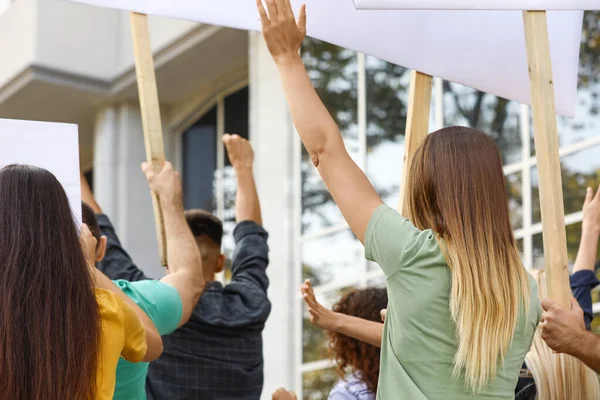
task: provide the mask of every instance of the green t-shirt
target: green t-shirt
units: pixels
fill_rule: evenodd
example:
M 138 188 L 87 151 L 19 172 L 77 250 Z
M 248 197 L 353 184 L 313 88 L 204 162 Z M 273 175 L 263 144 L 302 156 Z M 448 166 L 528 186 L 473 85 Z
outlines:
M 162 282 L 154 280 L 148 280 L 133 282 L 117 279 L 114 283 L 144 311 L 153 322 L 161 336 L 169 334 L 176 330 L 182 316 L 182 303 L 181 298 L 177 290 L 171 286 Z M 138 363 L 131 363 L 121 358 L 118 363 L 116 373 L 117 378 L 113 400 L 146 400 L 145 386 L 149 363 L 142 362 Z
M 452 378 L 453 360 L 457 350 L 455 328 L 449 307 L 450 299 L 451 275 L 444 257 L 431 230 L 420 231 L 408 220 L 386 205 L 380 205 L 373 214 L 368 225 L 365 238 L 366 257 L 380 265 L 386 277 L 389 301 L 382 342 L 380 375 L 377 396 L 377 400 L 413 400 L 514 399 L 514 391 L 525 356 L 529 350 L 541 315 L 536 283 L 530 275 L 531 300 L 529 318 L 525 312 L 521 313 L 512 343 L 505 357 L 504 365 L 499 367 L 498 374 L 483 391 L 475 395 L 465 390 L 463 378 Z

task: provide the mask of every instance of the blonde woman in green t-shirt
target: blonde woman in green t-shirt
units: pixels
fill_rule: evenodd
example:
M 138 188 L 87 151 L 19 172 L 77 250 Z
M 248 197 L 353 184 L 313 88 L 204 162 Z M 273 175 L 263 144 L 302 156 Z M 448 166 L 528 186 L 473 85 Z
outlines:
M 453 127 L 430 134 L 413 158 L 407 184 L 408 215 L 402 216 L 384 204 L 363 173 L 348 154 L 338 128 L 312 86 L 299 54 L 299 49 L 306 33 L 306 7 L 302 5 L 297 22 L 289 0 L 266 0 L 266 7 L 257 0 L 265 41 L 279 71 L 294 124 L 310 156 L 353 232 L 366 247 L 366 256 L 380 265 L 386 277 L 389 301 L 383 335 L 378 399 L 512 399 L 523 360 L 530 346 L 541 312 L 535 283 L 523 267 L 511 229 L 505 183 L 500 156 L 493 139 L 474 129 Z

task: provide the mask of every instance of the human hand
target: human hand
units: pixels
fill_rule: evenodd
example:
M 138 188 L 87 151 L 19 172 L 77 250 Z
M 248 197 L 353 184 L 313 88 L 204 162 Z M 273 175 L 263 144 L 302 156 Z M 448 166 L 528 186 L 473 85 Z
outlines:
M 89 228 L 85 223 L 82 223 L 80 235 L 80 239 L 88 267 L 95 269 L 96 252 L 97 244 L 97 239 L 94 237 Z
M 586 332 L 584 320 L 584 314 L 577 300 L 573 298 L 570 311 L 565 310 L 557 303 L 549 299 L 542 300 L 542 307 L 545 311 L 542 315 L 541 321 L 542 337 L 549 347 L 558 353 L 564 353 L 572 355 L 580 344 Z
M 142 169 L 152 191 L 158 195 L 162 204 L 168 203 L 170 204 L 177 203 L 178 206 L 182 202 L 182 186 L 180 174 L 174 170 L 172 165 L 170 162 L 166 162 L 161 170 L 157 174 L 152 166 L 145 162 L 142 165 Z
M 280 388 L 275 391 L 272 396 L 272 400 L 297 400 L 297 399 L 296 395 L 292 392 L 285 390 L 287 389 Z
M 309 313 L 310 322 L 320 328 L 329 331 L 334 329 L 336 321 L 336 313 L 322 306 L 317 300 L 313 289 L 310 280 L 306 280 L 304 284 L 301 287 L 301 291 L 303 299 L 308 309 Z
M 278 63 L 288 58 L 299 57 L 298 51 L 306 35 L 306 6 L 304 3 L 300 8 L 298 20 L 295 20 L 290 0 L 265 0 L 268 11 L 268 16 L 263 5 L 263 0 L 257 0 L 257 5 L 261 20 L 263 35 L 268 48 L 275 62 Z
M 381 317 L 382 321 L 382 322 L 386 322 L 385 321 L 387 314 L 387 309 L 382 309 L 380 312 Z
M 240 168 L 252 168 L 254 157 L 253 149 L 249 141 L 236 134 L 223 134 L 223 142 L 227 151 L 230 160 L 233 167 L 237 169 Z
M 589 230 L 596 234 L 600 234 L 600 186 L 595 194 L 592 188 L 588 187 L 586 193 L 585 199 L 583 207 L 583 215 L 582 230 Z

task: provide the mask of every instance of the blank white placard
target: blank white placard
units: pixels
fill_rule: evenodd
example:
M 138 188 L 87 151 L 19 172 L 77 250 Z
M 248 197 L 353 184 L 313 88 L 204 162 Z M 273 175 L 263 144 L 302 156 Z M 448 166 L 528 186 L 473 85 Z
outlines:
M 81 202 L 78 137 L 78 126 L 71 124 L 4 119 L 0 119 L 0 168 L 13 164 L 28 164 L 47 169 L 54 174 L 63 186 L 68 197 L 74 215 L 78 224 L 81 224 Z
M 357 9 L 402 10 L 533 10 L 600 10 L 600 0 L 353 0 Z
M 530 104 L 530 91 L 522 15 L 520 11 L 404 11 L 355 10 L 353 0 L 291 0 L 296 11 L 303 2 L 307 4 L 308 24 L 307 29 L 310 36 L 409 68 L 515 101 Z M 184 19 L 246 30 L 261 30 L 259 17 L 254 0 L 229 0 L 207 1 L 177 0 L 68 0 L 99 6 L 118 8 L 143 13 Z M 583 11 L 554 11 L 548 13 L 550 38 L 557 111 L 560 115 L 574 116 L 576 103 L 579 54 L 583 16 Z

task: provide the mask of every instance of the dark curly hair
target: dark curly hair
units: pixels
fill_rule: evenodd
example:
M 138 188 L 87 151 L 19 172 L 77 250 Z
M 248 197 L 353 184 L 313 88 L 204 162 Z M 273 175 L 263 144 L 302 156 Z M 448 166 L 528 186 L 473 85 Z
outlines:
M 348 368 L 365 382 L 369 390 L 376 393 L 378 383 L 380 360 L 380 349 L 374 346 L 338 333 L 329 331 L 329 346 L 332 357 L 336 362 L 338 375 L 343 379 Z M 343 296 L 333 307 L 333 311 L 352 316 L 376 322 L 381 322 L 380 311 L 387 307 L 388 300 L 386 288 L 365 288 L 351 291 Z

